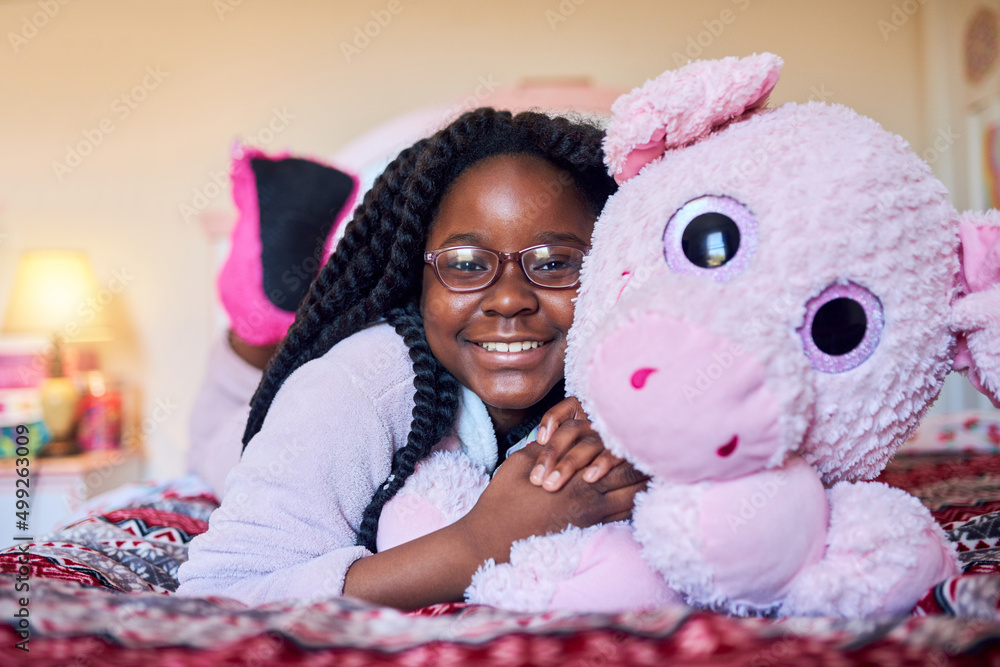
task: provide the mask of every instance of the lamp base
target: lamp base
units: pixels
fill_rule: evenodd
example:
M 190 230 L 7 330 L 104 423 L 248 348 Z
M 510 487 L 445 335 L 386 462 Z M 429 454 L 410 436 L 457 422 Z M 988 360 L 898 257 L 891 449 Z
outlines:
M 48 377 L 41 385 L 41 400 L 43 420 L 53 439 L 42 449 L 41 456 L 60 456 L 78 453 L 80 451 L 73 437 L 78 397 L 78 393 L 72 381 L 65 377 Z

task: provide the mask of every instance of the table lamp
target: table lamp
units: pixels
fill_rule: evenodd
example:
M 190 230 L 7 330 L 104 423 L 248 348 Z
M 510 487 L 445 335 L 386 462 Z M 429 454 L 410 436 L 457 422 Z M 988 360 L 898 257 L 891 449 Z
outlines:
M 52 349 L 48 369 L 48 376 L 41 386 L 41 397 L 43 420 L 53 439 L 44 450 L 44 455 L 57 456 L 78 452 L 73 436 L 79 393 L 72 379 L 66 376 L 63 348 L 66 343 L 93 342 L 110 339 L 110 328 L 105 310 L 101 305 L 96 278 L 87 257 L 81 252 L 66 250 L 34 250 L 22 254 L 3 324 L 3 332 L 10 334 L 45 335 L 52 339 Z

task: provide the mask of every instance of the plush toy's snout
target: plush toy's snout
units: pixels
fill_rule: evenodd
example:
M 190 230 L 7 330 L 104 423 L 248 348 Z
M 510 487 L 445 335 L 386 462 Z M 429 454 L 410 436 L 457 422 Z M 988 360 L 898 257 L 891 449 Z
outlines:
M 766 368 L 740 345 L 725 336 L 704 330 L 689 322 L 654 313 L 646 313 L 620 326 L 599 346 L 589 372 L 589 393 L 617 441 L 630 443 L 629 458 L 647 472 L 680 484 L 706 479 L 730 479 L 780 462 L 779 404 L 765 385 Z

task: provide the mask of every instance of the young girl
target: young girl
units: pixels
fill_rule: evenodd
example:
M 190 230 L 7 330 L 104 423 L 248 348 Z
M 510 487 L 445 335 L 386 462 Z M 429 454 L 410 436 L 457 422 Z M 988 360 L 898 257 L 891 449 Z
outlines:
M 574 399 L 562 396 L 563 363 L 582 257 L 586 253 L 595 218 L 615 186 L 603 168 L 599 129 L 544 115 L 480 110 L 466 114 L 435 135 L 402 152 L 368 192 L 339 246 L 317 277 L 257 389 L 246 426 L 242 459 L 229 475 L 221 508 L 212 517 L 209 531 L 192 542 L 189 561 L 180 568 L 181 594 L 229 596 L 254 605 L 287 598 L 311 599 L 342 594 L 407 609 L 460 599 L 474 572 L 488 558 L 505 563 L 513 541 L 574 525 L 585 526 L 627 517 L 642 481 L 629 466 L 608 455 Z M 495 474 L 477 504 L 458 522 L 401 545 L 375 552 L 380 512 L 424 457 L 439 449 L 460 451 Z M 541 420 L 540 444 L 524 442 Z

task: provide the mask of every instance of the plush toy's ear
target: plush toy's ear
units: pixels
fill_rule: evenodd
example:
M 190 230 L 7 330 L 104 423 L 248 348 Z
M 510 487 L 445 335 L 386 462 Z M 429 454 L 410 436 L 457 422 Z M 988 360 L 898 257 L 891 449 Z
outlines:
M 643 166 L 657 159 L 668 149 L 689 144 L 744 113 L 764 105 L 779 76 L 782 60 L 776 55 L 764 53 L 741 59 L 733 57 L 712 61 L 696 61 L 676 70 L 668 71 L 616 100 L 612 108 L 612 117 L 604 143 L 605 159 L 610 174 L 620 183 L 636 175 Z
M 1000 211 L 993 210 L 986 212 L 969 212 L 960 217 L 959 225 L 961 270 L 958 279 L 958 294 L 952 306 L 953 325 L 959 338 L 953 369 L 966 373 L 969 380 L 977 389 L 989 397 L 996 407 L 1000 407 Z

